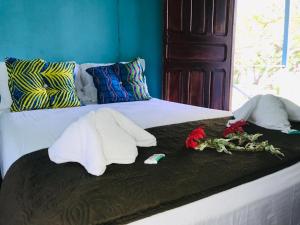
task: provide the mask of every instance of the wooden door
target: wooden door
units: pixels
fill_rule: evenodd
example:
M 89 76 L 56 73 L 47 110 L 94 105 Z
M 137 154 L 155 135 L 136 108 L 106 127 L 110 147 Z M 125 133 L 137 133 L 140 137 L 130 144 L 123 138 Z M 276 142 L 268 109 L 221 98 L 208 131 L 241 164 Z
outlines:
M 165 13 L 164 62 L 163 98 L 167 100 L 172 101 L 218 109 L 229 109 L 231 94 L 231 74 L 232 52 L 233 29 L 234 7 L 234 0 L 165 0 Z

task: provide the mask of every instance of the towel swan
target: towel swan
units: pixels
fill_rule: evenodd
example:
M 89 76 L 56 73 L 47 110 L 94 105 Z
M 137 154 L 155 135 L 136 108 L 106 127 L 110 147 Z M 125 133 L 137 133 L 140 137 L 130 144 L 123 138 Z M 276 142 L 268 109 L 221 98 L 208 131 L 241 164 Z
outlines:
M 119 112 L 109 108 L 102 108 L 102 109 L 95 111 L 89 113 L 73 123 L 65 130 L 61 136 L 48 150 L 49 157 L 54 163 L 76 162 L 80 163 L 90 174 L 98 176 L 104 173 L 107 165 L 114 163 L 123 164 L 129 164 L 134 162 L 138 154 L 137 146 L 144 147 L 156 146 L 156 138 L 151 134 L 138 126 Z
M 294 103 L 284 98 L 279 97 L 269 94 L 265 95 L 258 95 L 252 98 L 248 101 L 241 107 L 233 113 L 235 119 L 228 122 L 228 126 L 233 123 L 239 120 L 244 120 L 248 121 L 257 125 L 268 129 L 279 130 L 285 133 L 292 133 L 296 131 L 291 128 L 290 121 L 300 121 L 300 107 Z

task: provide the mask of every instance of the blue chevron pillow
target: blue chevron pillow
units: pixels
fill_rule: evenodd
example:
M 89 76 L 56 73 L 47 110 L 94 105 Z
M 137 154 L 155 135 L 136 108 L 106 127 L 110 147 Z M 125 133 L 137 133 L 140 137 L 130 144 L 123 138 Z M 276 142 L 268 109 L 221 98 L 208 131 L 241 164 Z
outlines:
M 124 87 L 131 97 L 132 96 L 136 101 L 143 100 L 147 100 L 151 99 L 151 97 L 148 91 L 148 89 L 146 81 L 146 77 L 143 70 L 143 67 L 139 59 L 134 60 L 134 61 L 126 63 L 119 63 L 118 65 L 120 69 L 121 73 L 121 79 Z
M 115 65 L 103 66 L 96 67 L 87 69 L 86 71 L 93 77 L 94 84 L 97 90 L 97 94 L 98 104 L 112 103 L 117 102 L 125 102 L 135 100 L 130 97 L 125 89 L 122 85 L 122 83 L 120 77 L 120 72 L 119 67 Z
M 11 93 L 13 104 L 12 102 L 11 109 L 12 112 L 18 112 L 26 110 L 30 110 L 43 109 L 48 108 L 50 104 L 49 97 L 45 88 L 45 83 L 43 79 L 40 74 L 44 66 L 44 61 L 40 59 L 32 60 L 21 60 L 14 58 L 6 58 L 5 62 L 7 67 L 8 75 L 8 83 L 9 89 Z
M 50 62 L 45 64 L 41 72 L 41 76 L 42 76 L 47 86 L 46 89 L 49 96 L 50 102 L 50 108 L 60 108 L 73 107 L 80 106 L 80 101 L 77 95 L 75 87 L 74 74 L 74 70 L 76 65 L 75 62 L 53 62 L 55 63 Z

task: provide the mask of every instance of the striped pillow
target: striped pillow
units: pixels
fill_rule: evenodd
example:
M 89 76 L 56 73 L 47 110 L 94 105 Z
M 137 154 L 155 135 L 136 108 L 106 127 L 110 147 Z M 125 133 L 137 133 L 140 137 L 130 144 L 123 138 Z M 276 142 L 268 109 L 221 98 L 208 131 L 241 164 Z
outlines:
M 45 63 L 44 67 L 41 73 L 41 75 L 47 85 L 46 89 L 49 96 L 50 102 L 50 108 L 58 108 L 73 107 L 80 106 L 80 101 L 77 95 L 75 87 L 74 76 L 74 70 L 76 65 L 75 62 L 57 62 L 53 63 L 52 62 L 48 63 Z
M 112 103 L 117 102 L 125 102 L 134 100 L 128 95 L 128 94 L 124 87 L 123 88 L 122 83 L 120 79 L 120 73 L 119 68 L 116 63 L 115 65 L 103 66 L 95 67 L 87 69 L 86 72 L 90 74 L 93 78 L 94 84 L 97 90 L 97 94 L 98 104 Z
M 137 60 L 127 63 L 124 64 L 120 63 L 117 65 L 120 67 L 122 84 L 130 96 L 135 100 L 147 100 L 151 99 L 151 97 L 148 91 L 148 89 L 146 81 L 146 77 L 144 74 L 143 68 L 141 62 L 137 58 Z
M 18 112 L 26 110 L 32 110 L 48 108 L 50 104 L 48 95 L 46 90 L 44 86 L 45 84 L 40 74 L 44 66 L 44 61 L 40 59 L 32 60 L 21 60 L 13 58 L 6 58 L 5 62 L 7 67 L 8 75 L 8 83 L 9 89 L 11 93 L 12 99 L 11 112 Z

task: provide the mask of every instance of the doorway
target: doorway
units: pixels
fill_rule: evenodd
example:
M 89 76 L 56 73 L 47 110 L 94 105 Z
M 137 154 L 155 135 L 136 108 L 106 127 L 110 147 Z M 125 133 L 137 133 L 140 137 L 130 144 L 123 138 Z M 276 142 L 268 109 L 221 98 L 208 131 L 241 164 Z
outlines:
M 266 0 L 268 1 L 254 0 L 250 1 L 244 0 L 236 0 L 236 10 L 234 60 L 234 65 L 232 95 L 232 110 L 237 109 L 250 98 L 258 94 L 272 94 L 286 98 L 300 105 L 300 0 Z

